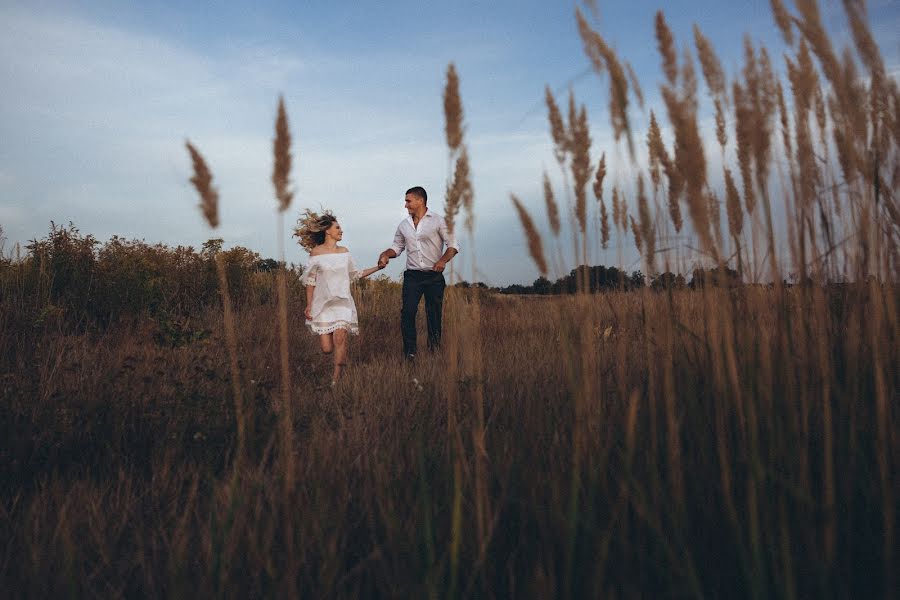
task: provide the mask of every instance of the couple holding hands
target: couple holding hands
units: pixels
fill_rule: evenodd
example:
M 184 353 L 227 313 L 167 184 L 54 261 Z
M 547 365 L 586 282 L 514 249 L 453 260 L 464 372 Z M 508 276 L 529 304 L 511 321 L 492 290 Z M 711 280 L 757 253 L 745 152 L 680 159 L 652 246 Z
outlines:
M 414 359 L 417 347 L 415 320 L 420 299 L 425 297 L 429 349 L 435 349 L 440 345 L 442 305 L 445 282 L 443 274 L 446 265 L 460 250 L 454 235 L 450 233 L 443 217 L 427 208 L 427 194 L 424 188 L 418 186 L 408 189 L 405 195 L 405 207 L 409 214 L 398 226 L 391 247 L 379 254 L 377 266 L 358 271 L 347 248 L 338 245 L 344 234 L 335 216 L 326 210 L 321 216 L 307 209 L 293 233 L 311 256 L 300 280 L 306 288 L 306 326 L 319 337 L 322 352 L 334 355 L 334 367 L 331 386 L 335 385 L 348 361 L 349 336 L 359 333 L 356 307 L 350 291 L 350 283 L 384 268 L 390 260 L 406 250 L 407 255 L 402 288 L 401 329 L 404 356 L 409 360 Z

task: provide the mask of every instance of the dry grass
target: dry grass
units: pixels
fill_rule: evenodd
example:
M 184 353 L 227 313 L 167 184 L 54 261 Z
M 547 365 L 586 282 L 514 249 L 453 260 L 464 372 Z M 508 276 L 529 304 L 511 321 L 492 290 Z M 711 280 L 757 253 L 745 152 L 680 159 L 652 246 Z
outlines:
M 303 296 L 287 284 L 287 270 L 258 274 L 269 294 L 237 304 L 231 318 L 214 304 L 194 305 L 186 319 L 209 334 L 176 345 L 154 342 L 157 324 L 144 313 L 102 322 L 89 316 L 91 295 L 65 296 L 59 289 L 91 278 L 76 276 L 96 240 L 36 243 L 26 259 L 0 261 L 0 432 L 0 588 L 25 596 L 482 597 L 890 597 L 897 588 L 895 555 L 900 372 L 900 312 L 897 305 L 898 245 L 895 187 L 900 159 L 896 84 L 879 77 L 880 61 L 867 38 L 861 3 L 845 2 L 868 87 L 861 84 L 852 53 L 834 54 L 813 0 L 798 0 L 796 18 L 774 1 L 775 19 L 786 37 L 799 33 L 786 67 L 792 97 L 786 99 L 766 50 L 747 45 L 740 79 L 710 78 L 696 37 L 705 78 L 734 134 L 718 139 L 725 162 L 723 194 L 709 188 L 699 123 L 693 59 L 678 57 L 673 34 L 659 13 L 655 25 L 666 79 L 661 88 L 676 146 L 670 159 L 651 113 L 650 173 L 637 168 L 633 216 L 618 186 L 611 190 L 612 215 L 621 246 L 631 233 L 650 270 L 671 209 L 654 211 L 642 187 L 646 175 L 656 188 L 666 174 L 671 202 L 686 202 L 691 219 L 681 233 L 699 238 L 705 267 L 737 267 L 752 278 L 768 263 L 772 283 L 730 286 L 713 277 L 695 289 L 649 289 L 556 297 L 510 297 L 450 287 L 446 296 L 444 348 L 402 364 L 397 323 L 400 287 L 386 280 L 364 281 L 355 290 L 363 335 L 353 343 L 353 361 L 337 390 L 324 389 L 331 367 L 302 326 Z M 571 96 L 568 127 L 548 89 L 546 93 L 554 152 L 559 162 L 590 154 L 591 139 L 576 141 L 588 117 Z M 527 208 L 512 195 L 534 262 L 547 273 L 541 238 Z M 464 126 L 449 123 L 460 141 L 448 136 L 448 189 L 453 188 L 465 149 Z M 289 179 L 282 133 L 276 133 L 276 193 L 280 216 Z M 843 178 L 815 164 L 826 128 Z M 716 196 L 723 196 L 734 255 L 724 252 Z M 211 175 L 193 148 L 197 191 L 212 190 Z M 776 198 L 768 198 L 770 167 L 787 177 Z M 233 322 L 239 362 L 229 370 L 228 320 Z M 545 174 L 545 202 L 552 229 L 557 205 Z M 788 248 L 777 245 L 773 221 L 784 218 Z M 238 380 L 245 382 L 244 406 L 227 400 Z M 472 185 L 457 205 L 474 214 Z M 781 265 L 790 265 L 799 285 L 786 285 Z M 740 171 L 744 198 L 731 174 Z

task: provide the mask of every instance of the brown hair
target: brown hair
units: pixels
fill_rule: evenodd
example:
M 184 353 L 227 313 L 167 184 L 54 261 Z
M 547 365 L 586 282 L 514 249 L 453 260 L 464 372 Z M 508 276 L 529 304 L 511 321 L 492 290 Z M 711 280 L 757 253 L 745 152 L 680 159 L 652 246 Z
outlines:
M 408 195 L 412 195 L 420 197 L 427 206 L 427 192 L 423 187 L 419 186 L 415 186 L 407 190 L 405 194 Z
M 322 214 L 318 214 L 306 208 L 304 213 L 299 217 L 293 233 L 294 237 L 299 238 L 298 243 L 310 253 L 315 247 L 324 243 L 325 239 L 325 233 L 337 220 L 335 216 L 328 210 L 324 210 Z

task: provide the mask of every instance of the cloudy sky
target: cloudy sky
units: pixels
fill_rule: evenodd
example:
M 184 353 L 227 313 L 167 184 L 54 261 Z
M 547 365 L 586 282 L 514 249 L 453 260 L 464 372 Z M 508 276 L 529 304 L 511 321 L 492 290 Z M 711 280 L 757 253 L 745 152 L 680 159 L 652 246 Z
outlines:
M 612 141 L 608 125 L 606 82 L 588 72 L 571 2 L 549 0 L 409 2 L 202 2 L 146 1 L 0 2 L 0 218 L 7 255 L 15 244 L 46 235 L 52 222 L 73 224 L 103 241 L 113 235 L 197 247 L 210 236 L 277 258 L 275 201 L 271 185 L 271 142 L 278 96 L 284 95 L 294 139 L 296 197 L 285 222 L 286 231 L 302 207 L 328 207 L 338 215 L 358 265 L 374 264 L 378 252 L 388 246 L 403 212 L 403 191 L 416 184 L 427 188 L 431 207 L 441 211 L 447 168 L 441 96 L 447 64 L 455 61 L 460 77 L 475 190 L 477 275 L 470 274 L 473 242 L 464 237 L 465 277 L 495 284 L 530 283 L 537 275 L 508 195 L 515 192 L 544 223 L 540 173 L 546 168 L 563 198 L 562 182 L 552 151 L 543 102 L 544 84 L 559 91 L 562 103 L 569 88 L 590 110 L 594 159 L 605 150 L 615 177 L 630 178 L 627 152 Z M 653 34 L 653 14 L 662 7 L 681 47 L 691 41 L 691 25 L 696 22 L 712 41 L 728 73 L 739 69 L 745 31 L 777 57 L 784 51 L 772 21 L 768 0 L 632 0 L 628 2 L 598 2 L 593 24 L 637 71 L 648 105 L 632 113 L 642 137 L 649 110 L 657 106 L 661 71 Z M 188 138 L 205 154 L 221 194 L 221 228 L 210 233 L 198 210 L 184 140 Z M 888 65 L 900 64 L 900 0 L 873 0 L 868 3 L 874 31 Z M 638 268 L 636 251 L 628 245 L 592 253 L 593 263 Z M 836 42 L 848 41 L 839 1 L 824 1 L 822 15 Z M 302 249 L 289 241 L 285 257 L 291 262 L 304 262 Z M 396 278 L 403 267 L 396 259 L 385 273 Z

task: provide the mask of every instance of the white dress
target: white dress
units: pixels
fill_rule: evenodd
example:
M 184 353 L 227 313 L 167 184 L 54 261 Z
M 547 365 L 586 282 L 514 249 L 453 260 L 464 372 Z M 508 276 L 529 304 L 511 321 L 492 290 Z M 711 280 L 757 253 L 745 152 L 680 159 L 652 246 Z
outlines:
M 312 319 L 305 322 L 310 331 L 319 335 L 331 333 L 338 329 L 345 329 L 355 336 L 359 333 L 357 311 L 350 290 L 350 282 L 358 279 L 360 275 L 349 252 L 321 254 L 310 257 L 300 282 L 306 286 L 314 286 L 311 310 Z

